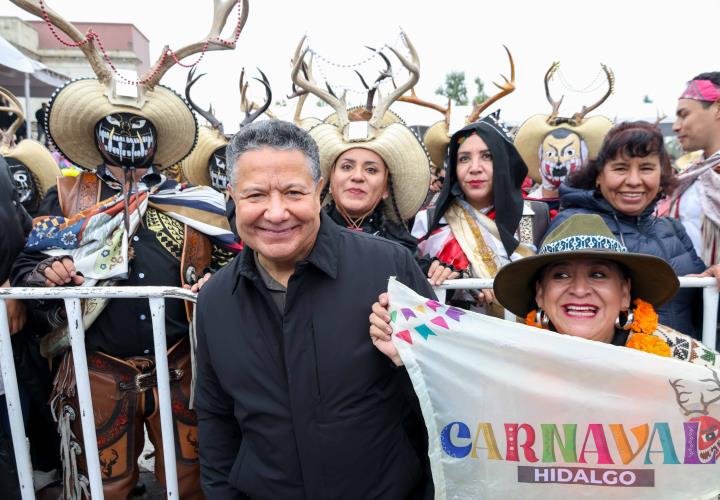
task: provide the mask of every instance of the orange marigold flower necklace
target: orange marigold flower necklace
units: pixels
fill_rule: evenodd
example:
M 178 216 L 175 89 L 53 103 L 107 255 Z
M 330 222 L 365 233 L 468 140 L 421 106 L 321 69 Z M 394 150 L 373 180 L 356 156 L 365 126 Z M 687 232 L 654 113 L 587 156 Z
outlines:
M 654 354 L 665 357 L 671 357 L 672 353 L 669 345 L 662 339 L 652 334 L 656 331 L 658 324 L 658 315 L 651 304 L 640 299 L 634 300 L 635 309 L 633 311 L 634 319 L 629 329 L 630 335 L 624 347 L 626 347 Z M 537 310 L 533 309 L 527 314 L 525 320 L 525 324 L 543 329 L 543 325 L 536 322 Z

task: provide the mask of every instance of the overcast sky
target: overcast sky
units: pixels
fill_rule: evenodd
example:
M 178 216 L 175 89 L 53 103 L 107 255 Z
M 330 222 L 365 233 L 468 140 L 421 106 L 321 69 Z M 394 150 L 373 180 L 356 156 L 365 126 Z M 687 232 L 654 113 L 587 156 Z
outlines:
M 700 71 L 720 70 L 716 24 L 720 17 L 720 1 L 616 0 L 576 1 L 556 0 L 539 1 L 423 0 L 306 0 L 300 1 L 250 0 L 250 17 L 234 51 L 208 52 L 198 71 L 209 73 L 197 84 L 193 97 L 201 104 L 212 102 L 228 133 L 235 131 L 241 118 L 237 82 L 241 67 L 264 69 L 270 80 L 276 101 L 290 92 L 289 62 L 302 35 L 309 34 L 312 47 L 330 61 L 347 65 L 365 59 L 369 53 L 364 45 L 397 45 L 400 25 L 418 50 L 422 69 L 417 95 L 443 104 L 443 98 L 433 95 L 449 70 L 465 71 L 470 93 L 474 92 L 473 78 L 480 76 L 491 94 L 491 80 L 501 81 L 500 74 L 510 75 L 503 44 L 507 45 L 515 58 L 517 90 L 500 102 L 504 118 L 518 122 L 534 114 L 549 112 L 543 86 L 543 75 L 553 61 L 561 61 L 561 74 L 550 83 L 555 96 L 566 95 L 561 114 L 571 115 L 604 93 L 604 81 L 599 72 L 601 61 L 611 67 L 616 77 L 616 93 L 597 111 L 612 118 L 655 118 L 656 108 L 670 116 L 685 82 Z M 151 61 L 156 58 L 165 43 L 176 48 L 203 38 L 210 26 L 213 3 L 209 0 L 138 0 L 108 1 L 47 0 L 50 6 L 71 21 L 133 22 L 150 40 Z M 441 117 L 438 113 L 401 104 L 396 109 L 412 123 L 431 123 Z M 319 70 L 334 81 L 362 87 L 350 69 L 335 68 L 326 62 Z M 182 91 L 187 70 L 177 66 L 169 71 L 163 83 Z M 26 19 L 33 18 L 5 0 L 0 5 L 0 15 L 14 15 Z M 303 116 L 324 116 L 331 111 L 308 100 Z M 369 80 L 375 79 L 377 64 L 373 61 L 359 68 Z M 359 93 L 348 95 L 355 104 L 363 100 Z M 295 106 L 292 101 L 283 116 L 291 116 Z M 654 99 L 654 104 L 642 104 L 645 94 Z M 224 33 L 230 32 L 234 13 Z M 258 88 L 253 95 L 262 96 Z

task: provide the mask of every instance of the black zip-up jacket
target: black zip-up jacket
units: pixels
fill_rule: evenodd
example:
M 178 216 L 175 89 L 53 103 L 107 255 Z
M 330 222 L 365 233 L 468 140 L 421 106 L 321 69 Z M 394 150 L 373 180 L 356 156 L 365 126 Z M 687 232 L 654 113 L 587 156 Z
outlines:
M 427 297 L 435 295 L 408 250 L 385 239 L 341 228 L 323 213 L 319 233 L 309 257 L 298 263 L 288 285 L 284 315 L 279 312 L 259 274 L 249 246 L 202 288 L 197 307 L 198 336 L 196 409 L 199 421 L 200 458 L 204 493 L 211 500 L 249 497 L 255 499 L 402 499 L 432 495 L 425 428 L 406 370 L 396 368 L 370 341 L 368 316 L 379 294 L 386 290 L 390 275 Z
M 630 252 L 648 254 L 662 258 L 671 266 L 678 276 L 703 272 L 706 267 L 695 251 L 690 239 L 681 223 L 671 218 L 654 216 L 655 204 L 651 204 L 638 216 L 629 216 L 615 210 L 602 196 L 599 191 L 572 188 L 563 184 L 560 188 L 560 196 L 561 210 L 551 223 L 548 233 L 569 217 L 576 214 L 595 214 L 600 215 L 613 233 Z M 699 339 L 701 335 L 702 313 L 702 298 L 700 289 L 680 289 L 673 299 L 657 309 L 660 323 Z

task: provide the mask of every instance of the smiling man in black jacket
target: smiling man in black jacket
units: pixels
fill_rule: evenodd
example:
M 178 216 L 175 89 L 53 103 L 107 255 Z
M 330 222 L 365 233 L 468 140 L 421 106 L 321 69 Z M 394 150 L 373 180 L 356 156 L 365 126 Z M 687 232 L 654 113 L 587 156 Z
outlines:
M 238 257 L 209 281 L 200 294 L 197 317 L 198 341 L 198 385 L 195 402 L 199 420 L 201 469 L 204 492 L 210 499 L 249 498 L 317 499 L 330 498 L 412 498 L 431 494 L 424 425 L 406 373 L 391 366 L 372 344 L 368 334 L 370 308 L 392 275 L 427 297 L 434 294 L 407 249 L 384 239 L 347 230 L 336 225 L 320 212 L 321 180 L 317 147 L 307 133 L 289 123 L 271 120 L 244 127 L 228 145 L 229 189 L 237 207 L 237 229 L 246 247 Z

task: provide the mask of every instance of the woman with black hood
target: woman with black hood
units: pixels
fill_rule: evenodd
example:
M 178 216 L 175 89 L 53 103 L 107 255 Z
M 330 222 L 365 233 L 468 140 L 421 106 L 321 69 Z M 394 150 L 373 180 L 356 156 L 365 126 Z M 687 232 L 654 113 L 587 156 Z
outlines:
M 413 236 L 421 239 L 418 247 L 422 257 L 433 259 L 428 275 L 433 277 L 441 266 L 477 278 L 494 278 L 499 269 L 510 262 L 533 254 L 549 222 L 547 206 L 541 203 L 524 202 L 520 188 L 527 173 L 527 167 L 515 148 L 508 131 L 495 113 L 467 126 L 452 135 L 449 146 L 446 178 L 435 206 L 417 214 L 412 232 Z M 490 314 L 501 315 L 503 309 L 495 302 L 491 289 L 461 295 L 456 302 L 467 307 L 480 306 Z

